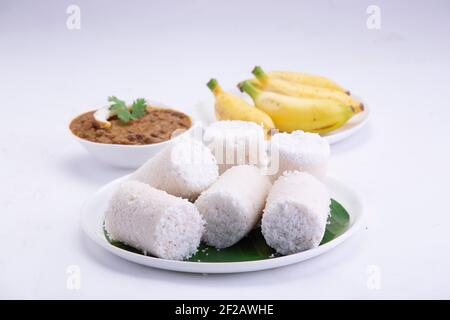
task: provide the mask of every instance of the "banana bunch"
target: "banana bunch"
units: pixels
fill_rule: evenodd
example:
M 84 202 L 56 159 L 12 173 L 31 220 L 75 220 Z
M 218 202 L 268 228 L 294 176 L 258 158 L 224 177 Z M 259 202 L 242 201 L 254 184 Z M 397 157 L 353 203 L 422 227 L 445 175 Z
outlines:
M 354 115 L 364 110 L 364 106 L 358 101 L 351 97 L 348 91 L 329 79 L 323 77 L 301 73 L 276 71 L 266 73 L 258 66 L 252 71 L 256 78 L 242 82 L 237 86 L 252 97 L 257 108 L 267 113 L 273 120 L 277 129 L 288 132 L 299 130 L 324 134 L 337 129 L 342 126 Z
M 354 112 L 353 108 L 347 105 L 344 105 L 331 100 L 293 97 L 268 91 L 263 91 L 252 85 L 250 81 L 244 81 L 239 84 L 240 89 L 241 89 L 251 96 L 254 101 L 257 108 L 267 113 L 273 120 L 277 129 L 281 131 L 290 132 L 297 130 L 319 133 L 326 133 L 334 130 L 340 127 L 344 124 L 353 116 Z
M 208 87 L 212 92 L 215 97 L 215 115 L 218 120 L 238 120 L 254 122 L 260 125 L 262 125 L 266 133 L 269 133 L 271 129 L 276 128 L 271 118 L 264 112 L 247 103 L 244 99 L 235 95 L 229 93 L 222 90 L 216 79 L 211 79 L 207 84 Z
M 252 71 L 256 78 L 257 79 L 251 80 L 252 84 L 265 91 L 270 91 L 284 95 L 302 98 L 311 98 L 332 100 L 342 104 L 350 106 L 359 112 L 363 108 L 361 103 L 353 98 L 341 89 L 339 90 L 327 88 L 326 86 L 331 87 L 332 82 L 322 77 L 318 77 L 315 81 L 311 80 L 318 76 L 309 76 L 309 81 L 299 82 L 286 80 L 284 79 L 293 73 L 282 74 L 285 78 L 280 77 L 276 77 L 278 73 L 270 73 L 266 74 L 261 67 L 257 66 Z M 305 79 L 306 75 L 302 78 L 298 77 L 293 77 L 293 79 Z M 313 86 L 312 83 L 314 83 L 321 86 Z M 336 84 L 333 88 L 338 88 Z
M 323 134 L 337 129 L 342 126 L 354 115 L 364 110 L 363 104 L 350 96 L 348 91 L 331 80 L 324 77 L 295 72 L 272 71 L 266 73 L 258 66 L 253 69 L 254 79 L 244 81 L 238 84 L 240 90 L 247 93 L 253 100 L 255 106 L 250 105 L 239 97 L 222 91 L 216 80 L 212 79 L 207 83 L 216 98 L 215 110 L 217 119 L 222 120 L 241 120 L 255 122 L 261 124 L 268 130 L 275 128 L 281 131 L 290 132 L 298 130 Z

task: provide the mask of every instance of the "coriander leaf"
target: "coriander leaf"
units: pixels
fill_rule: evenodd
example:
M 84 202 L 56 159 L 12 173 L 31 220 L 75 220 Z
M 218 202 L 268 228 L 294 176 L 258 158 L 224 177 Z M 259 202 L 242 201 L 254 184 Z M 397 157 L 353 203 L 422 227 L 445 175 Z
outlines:
M 126 124 L 127 123 L 131 120 L 135 119 L 130 112 L 130 111 L 123 100 L 121 100 L 114 96 L 107 97 L 110 104 L 109 110 L 116 114 L 119 119 L 120 120 L 124 123 Z
M 131 113 L 134 118 L 140 118 L 144 116 L 147 112 L 147 108 L 146 110 L 147 105 L 146 100 L 142 98 L 137 98 L 133 103 L 131 107 Z
M 124 108 L 117 105 L 111 105 L 109 108 L 109 110 L 117 114 L 118 113 L 125 110 Z
M 130 113 L 128 110 L 122 110 L 117 113 L 117 117 L 124 123 L 126 124 L 127 123 L 131 120 L 133 120 L 135 119 Z
M 117 113 L 124 110 L 128 110 L 128 109 L 125 102 L 122 100 L 121 100 L 114 96 L 108 97 L 108 99 L 110 103 L 110 105 L 109 109 L 114 112 L 118 112 Z
M 121 100 L 114 96 L 107 97 L 110 104 L 109 110 L 117 115 L 118 119 L 125 123 L 125 124 L 132 120 L 134 120 L 144 116 L 147 112 L 146 108 L 147 104 L 145 100 L 141 98 L 135 100 L 130 108 L 127 107 L 125 101 Z

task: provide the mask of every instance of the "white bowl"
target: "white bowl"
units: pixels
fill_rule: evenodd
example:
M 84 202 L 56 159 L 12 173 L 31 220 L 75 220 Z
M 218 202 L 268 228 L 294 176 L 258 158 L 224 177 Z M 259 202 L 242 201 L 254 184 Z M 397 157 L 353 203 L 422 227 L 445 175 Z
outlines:
M 110 144 L 94 142 L 78 137 L 69 129 L 71 135 L 93 156 L 100 161 L 115 167 L 130 169 L 134 169 L 139 167 L 165 147 L 173 143 L 181 137 L 191 133 L 198 124 L 193 118 L 192 116 L 180 110 L 191 118 L 192 124 L 189 129 L 177 136 L 169 140 L 163 142 L 143 145 L 132 145 Z M 156 107 L 165 108 L 171 108 L 161 103 L 150 100 L 148 100 L 149 104 Z

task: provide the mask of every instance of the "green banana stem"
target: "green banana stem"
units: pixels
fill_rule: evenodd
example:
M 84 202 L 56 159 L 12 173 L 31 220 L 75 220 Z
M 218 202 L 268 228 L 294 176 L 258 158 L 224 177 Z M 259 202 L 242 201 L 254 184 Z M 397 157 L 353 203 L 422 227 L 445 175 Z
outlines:
M 240 82 L 238 86 L 241 91 L 245 91 L 248 94 L 254 99 L 258 96 L 261 91 L 254 86 L 252 85 L 250 81 L 246 80 L 247 81 Z
M 267 75 L 260 66 L 255 66 L 252 72 L 259 81 L 265 82 L 267 79 Z
M 242 81 L 237 84 L 237 88 L 238 88 L 240 92 L 243 92 L 243 89 L 241 87 L 244 81 Z
M 212 91 L 214 95 L 217 95 L 221 90 L 221 88 L 216 79 L 212 78 L 207 84 L 208 88 Z

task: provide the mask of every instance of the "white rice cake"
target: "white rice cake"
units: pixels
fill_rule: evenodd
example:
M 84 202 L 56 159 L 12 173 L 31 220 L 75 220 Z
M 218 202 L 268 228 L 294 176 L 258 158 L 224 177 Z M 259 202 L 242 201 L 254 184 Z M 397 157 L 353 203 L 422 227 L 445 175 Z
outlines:
M 320 179 L 324 179 L 327 174 L 328 163 L 330 155 L 330 148 L 328 142 L 318 134 L 299 131 L 295 131 L 291 133 L 278 133 L 273 136 L 271 140 L 271 147 L 270 158 L 278 156 L 279 169 L 272 179 L 275 180 L 286 171 L 305 171 L 315 176 Z
M 168 146 L 148 161 L 131 175 L 129 179 L 146 183 L 155 188 L 163 190 L 172 195 L 181 197 L 192 200 L 195 200 L 201 192 L 210 186 L 218 178 L 218 167 L 214 157 L 209 149 L 199 141 L 189 138 L 187 139 L 181 139 L 172 145 Z
M 153 188 L 146 184 L 135 181 L 126 181 L 120 185 L 112 197 L 105 215 L 105 227 L 111 239 L 120 241 L 133 247 L 160 258 L 175 260 L 183 260 L 195 254 L 200 243 L 204 227 L 204 221 L 195 206 L 187 200 L 170 195 L 163 191 Z
M 313 176 L 305 172 L 297 172 L 287 172 L 276 181 L 270 191 L 267 200 L 262 219 L 262 233 L 268 245 L 273 248 L 279 253 L 285 255 L 299 252 L 316 247 L 319 245 L 324 235 L 328 217 L 330 212 L 330 198 L 326 186 L 319 180 Z
M 260 220 L 265 201 L 271 185 L 269 177 L 261 174 L 260 169 L 254 166 L 249 165 L 233 166 L 222 174 L 214 184 L 200 195 L 195 204 L 206 223 L 203 239 L 207 244 L 219 248 L 223 248 L 231 246 L 235 244 L 250 232 Z
M 230 168 L 236 165 L 252 164 L 261 167 L 265 166 L 267 162 L 266 145 L 264 130 L 262 126 L 252 122 L 236 120 L 225 120 L 214 122 L 205 129 L 203 139 L 206 145 L 210 148 L 214 155 L 219 166 L 219 173 L 221 174 Z

